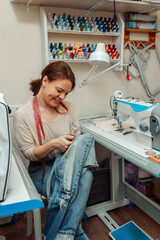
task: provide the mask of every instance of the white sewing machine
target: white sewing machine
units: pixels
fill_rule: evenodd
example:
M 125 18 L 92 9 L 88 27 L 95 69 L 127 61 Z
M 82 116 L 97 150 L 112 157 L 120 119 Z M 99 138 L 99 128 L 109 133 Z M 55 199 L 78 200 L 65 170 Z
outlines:
M 149 102 L 141 101 L 132 97 L 123 98 L 123 93 L 119 90 L 115 92 L 113 102 L 113 113 L 118 122 L 120 130 L 121 129 L 123 128 L 123 122 L 127 120 L 130 117 L 134 120 L 135 124 L 135 128 L 134 132 L 136 135 L 137 142 L 147 146 L 148 147 L 160 150 L 160 104 L 153 104 Z

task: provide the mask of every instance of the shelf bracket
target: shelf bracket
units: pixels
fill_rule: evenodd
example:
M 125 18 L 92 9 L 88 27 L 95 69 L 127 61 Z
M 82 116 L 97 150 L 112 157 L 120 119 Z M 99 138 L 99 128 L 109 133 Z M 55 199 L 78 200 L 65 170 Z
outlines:
M 89 81 L 97 77 L 106 72 L 119 66 L 120 64 L 120 62 L 117 63 L 109 67 L 103 71 L 102 71 L 95 75 L 91 77 L 90 78 L 91 73 L 92 73 L 96 70 L 98 66 L 96 66 L 94 65 L 90 70 L 87 75 L 81 82 L 80 87 L 81 87 L 87 83 Z
M 27 15 L 29 15 L 29 8 L 32 1 L 33 0 L 28 0 L 27 5 L 26 3 L 27 9 Z
M 102 1 L 94 5 L 88 9 L 87 10 L 87 15 L 91 17 L 93 16 L 93 12 L 97 9 L 103 5 L 104 5 L 105 1 Z

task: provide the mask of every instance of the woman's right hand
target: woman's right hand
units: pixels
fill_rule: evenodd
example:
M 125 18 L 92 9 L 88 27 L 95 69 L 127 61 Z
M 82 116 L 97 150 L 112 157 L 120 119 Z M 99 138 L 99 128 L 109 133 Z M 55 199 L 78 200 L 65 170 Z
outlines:
M 59 150 L 63 152 L 64 152 L 68 149 L 71 144 L 73 144 L 73 140 L 74 136 L 70 135 L 63 135 L 65 136 L 61 136 L 52 140 L 53 146 L 54 144 L 54 148 Z
M 39 159 L 43 159 L 54 150 L 57 149 L 63 152 L 64 152 L 68 149 L 71 144 L 73 144 L 73 140 L 74 136 L 70 135 L 63 135 L 65 136 L 61 136 L 57 138 L 53 139 L 50 141 L 42 145 L 36 146 L 34 147 L 33 152 L 36 158 Z

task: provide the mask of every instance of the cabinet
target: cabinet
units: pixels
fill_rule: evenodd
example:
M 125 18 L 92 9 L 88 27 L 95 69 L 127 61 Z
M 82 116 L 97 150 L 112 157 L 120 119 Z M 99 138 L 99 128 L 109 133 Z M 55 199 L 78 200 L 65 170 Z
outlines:
M 85 58 L 81 59 L 74 58 L 74 59 L 69 58 L 60 56 L 60 58 L 53 59 L 49 52 L 49 45 L 53 42 L 57 42 L 55 41 L 62 42 L 62 44 L 64 44 L 68 42 L 72 42 L 72 44 L 85 43 L 85 44 L 88 42 L 94 44 L 94 45 L 99 42 L 102 42 L 108 45 L 109 43 L 111 46 L 115 45 L 117 53 L 118 53 L 117 58 L 109 59 L 112 64 L 119 62 L 121 67 L 123 64 L 123 56 L 124 34 L 124 24 L 123 20 L 121 16 L 117 15 L 117 23 L 119 28 L 118 32 L 111 32 L 113 31 L 103 33 L 99 31 L 81 31 L 71 30 L 53 29 L 49 26 L 47 21 L 48 11 L 54 12 L 58 13 L 59 9 L 53 8 L 47 9 L 43 7 L 40 7 L 41 30 L 42 34 L 42 48 L 44 59 L 44 65 L 56 60 L 63 60 L 69 62 L 88 62 L 88 59 Z M 77 15 L 85 16 L 86 12 L 87 11 L 82 11 L 74 9 L 74 14 Z M 96 14 L 99 14 L 99 16 L 108 17 L 112 17 L 111 13 L 108 14 L 104 13 L 98 12 L 94 15 L 97 16 Z M 66 9 L 61 9 L 61 14 L 62 14 L 68 10 Z
M 159 202 L 160 200 L 160 179 L 159 178 L 155 178 L 154 181 L 154 196 Z

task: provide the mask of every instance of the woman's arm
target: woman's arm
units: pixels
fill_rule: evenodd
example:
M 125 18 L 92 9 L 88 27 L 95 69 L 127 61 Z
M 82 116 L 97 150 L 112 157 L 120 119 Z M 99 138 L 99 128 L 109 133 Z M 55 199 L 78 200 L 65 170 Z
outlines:
M 73 141 L 74 136 L 68 135 L 63 135 L 65 136 L 61 136 L 52 140 L 47 143 L 43 144 L 44 145 L 34 147 L 33 152 L 36 158 L 38 159 L 42 159 L 46 157 L 49 153 L 56 149 L 61 150 L 59 151 L 65 152 L 73 142 L 72 139 Z
M 74 141 L 72 141 L 74 137 L 70 135 L 67 135 L 61 136 L 39 146 L 38 139 L 36 141 L 37 135 L 37 134 L 35 126 L 34 127 L 35 121 L 33 117 L 33 121 L 30 122 L 30 126 L 29 124 L 26 120 L 26 116 L 24 116 L 23 111 L 18 111 L 15 113 L 14 118 L 14 134 L 17 142 L 20 149 L 28 160 L 35 161 L 43 159 L 50 153 L 56 149 L 61 150 L 59 151 L 65 152 L 68 148 L 73 142 Z

